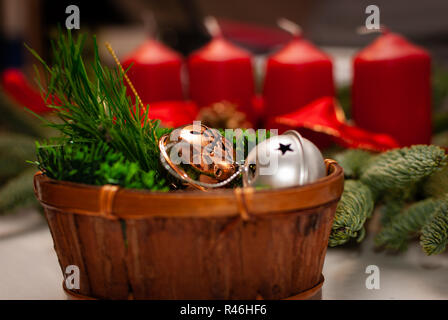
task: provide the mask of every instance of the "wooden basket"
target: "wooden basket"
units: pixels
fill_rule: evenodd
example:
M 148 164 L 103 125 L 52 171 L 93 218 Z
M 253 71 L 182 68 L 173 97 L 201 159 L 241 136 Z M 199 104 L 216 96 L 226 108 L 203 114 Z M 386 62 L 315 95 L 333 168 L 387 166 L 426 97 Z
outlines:
M 249 189 L 231 189 L 206 192 L 196 191 L 184 191 L 164 193 L 129 190 L 111 186 L 100 187 L 52 180 L 41 173 L 36 173 L 34 181 L 36 196 L 44 208 L 62 271 L 69 265 L 77 265 L 80 270 L 80 290 L 67 290 L 75 296 L 105 299 L 260 299 L 309 298 L 317 293 L 323 281 L 321 274 L 336 205 L 343 190 L 343 169 L 332 160 L 326 160 L 328 173 L 327 177 L 307 186 L 265 191 L 256 191 Z

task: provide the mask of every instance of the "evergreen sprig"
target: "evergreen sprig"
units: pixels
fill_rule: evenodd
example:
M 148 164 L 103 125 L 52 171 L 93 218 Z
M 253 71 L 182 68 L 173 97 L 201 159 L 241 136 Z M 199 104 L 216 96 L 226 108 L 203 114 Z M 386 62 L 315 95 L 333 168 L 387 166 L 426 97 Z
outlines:
M 362 182 L 354 180 L 347 180 L 344 185 L 344 191 L 337 207 L 329 241 L 329 246 L 337 246 L 348 242 L 351 238 L 355 238 L 359 241 L 362 241 L 365 233 L 364 224 L 367 218 L 371 216 L 374 205 L 373 196 L 371 190 L 365 185 Z
M 137 162 L 133 162 L 125 159 L 124 155 L 114 150 L 105 143 L 100 142 L 95 144 L 90 143 L 82 144 L 69 143 L 62 145 L 53 144 L 41 145 L 37 144 L 37 166 L 48 176 L 53 179 L 95 185 L 115 184 L 126 188 L 141 189 L 146 189 L 154 191 L 168 191 L 168 186 L 164 179 L 157 178 L 155 172 L 152 170 L 147 171 L 142 169 Z
M 13 178 L 8 180 L 6 183 L 0 186 L 0 214 L 12 213 L 18 209 L 21 208 L 37 205 L 37 202 L 34 194 L 33 183 L 33 177 L 36 171 L 35 168 L 28 168 Z
M 359 179 L 360 176 L 369 160 L 372 158 L 372 154 L 370 152 L 358 149 L 350 149 L 346 151 L 338 153 L 334 157 L 338 164 L 342 166 L 344 170 L 344 174 L 346 178 L 355 179 Z
M 438 254 L 444 251 L 448 244 L 448 202 L 445 198 L 445 201 L 439 200 L 442 201 L 441 205 L 437 207 L 433 215 L 429 219 L 429 220 L 423 227 L 421 232 L 420 243 L 425 253 L 429 255 Z
M 447 161 L 447 157 L 444 150 L 439 147 L 431 145 L 416 145 L 409 148 L 396 149 L 384 153 L 372 158 L 367 165 L 365 170 L 362 174 L 360 180 L 374 191 L 376 195 L 383 193 L 389 190 L 407 189 L 413 184 L 420 182 L 424 178 L 429 176 L 437 170 L 445 165 Z
M 69 30 L 66 36 L 61 31 L 57 40 L 52 43 L 54 62 L 50 67 L 34 50 L 28 48 L 31 52 L 42 64 L 45 70 L 46 88 L 42 84 L 38 73 L 37 80 L 45 99 L 52 101 L 51 106 L 62 123 L 42 119 L 47 125 L 60 131 L 67 140 L 74 143 L 96 143 L 104 141 L 115 150 L 122 153 L 128 160 L 137 162 L 142 169 L 146 171 L 154 170 L 158 178 L 159 166 L 159 161 L 157 139 L 161 132 L 158 128 L 158 121 L 149 119 L 149 106 L 141 106 L 136 98 L 134 102 L 128 97 L 123 80 L 123 74 L 118 68 L 110 69 L 103 66 L 100 60 L 96 40 L 93 36 L 94 60 L 87 68 L 82 56 L 86 35 L 81 35 L 75 40 Z
M 387 225 L 391 220 L 401 212 L 404 207 L 406 203 L 404 199 L 402 198 L 395 197 L 391 197 L 386 200 L 384 205 L 381 209 L 381 222 L 383 225 Z
M 448 243 L 448 220 L 447 216 L 448 172 L 447 157 L 444 150 L 435 146 L 416 145 L 409 148 L 396 149 L 376 156 L 368 155 L 361 151 L 351 150 L 343 152 L 335 157 L 340 162 L 344 169 L 346 177 L 353 180 L 347 180 L 341 201 L 338 205 L 333 228 L 330 238 L 330 246 L 343 244 L 352 238 L 361 239 L 364 233 L 363 226 L 368 216 L 366 212 L 371 212 L 374 202 L 383 204 L 381 221 L 383 228 L 375 239 L 376 245 L 395 250 L 406 250 L 409 239 L 416 235 L 421 233 L 421 244 L 426 254 L 434 254 L 442 252 Z M 419 200 L 423 196 L 430 197 L 425 200 Z M 366 201 L 369 194 L 372 201 Z
M 422 187 L 424 194 L 429 197 L 434 197 L 438 198 L 445 197 L 448 193 L 448 165 L 446 165 L 436 174 L 431 175 L 425 182 Z
M 17 106 L 10 102 L 3 92 L 0 92 L 0 126 L 4 132 L 13 133 L 41 138 L 47 135 L 48 132 L 41 125 L 39 121 L 28 113 L 24 112 L 22 108 L 18 108 Z
M 385 226 L 375 238 L 375 244 L 378 246 L 382 246 L 388 249 L 400 251 L 405 250 L 408 242 L 411 237 L 419 232 L 434 212 L 442 203 L 440 200 L 436 200 L 432 198 L 430 198 L 414 203 L 402 212 L 396 215 L 391 219 L 390 223 Z
M 407 188 L 401 189 L 391 189 L 384 193 L 381 198 L 378 202 L 385 204 L 381 209 L 381 223 L 386 226 L 391 220 L 395 216 L 400 213 L 407 204 L 413 202 L 415 198 L 418 188 L 418 183 L 411 183 Z
M 0 136 L 0 184 L 17 175 L 22 171 L 28 167 L 25 159 L 31 160 L 35 159 L 35 138 L 21 134 L 11 133 L 2 133 Z

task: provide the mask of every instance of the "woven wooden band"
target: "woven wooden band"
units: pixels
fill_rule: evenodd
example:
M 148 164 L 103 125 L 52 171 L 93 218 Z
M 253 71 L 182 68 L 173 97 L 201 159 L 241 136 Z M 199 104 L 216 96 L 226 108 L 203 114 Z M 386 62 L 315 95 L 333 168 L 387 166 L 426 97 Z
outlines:
M 233 190 L 235 195 L 238 211 L 242 220 L 246 221 L 250 219 L 249 211 L 247 205 L 246 201 L 246 197 L 251 195 L 253 193 L 253 189 L 251 188 L 247 188 L 243 189 L 241 188 L 237 188 Z
M 112 211 L 113 209 L 113 204 L 115 197 L 116 194 L 119 189 L 119 187 L 114 185 L 105 185 L 101 187 L 99 197 L 100 212 L 99 212 L 101 216 L 111 219 L 117 219 L 117 217 L 113 215 Z

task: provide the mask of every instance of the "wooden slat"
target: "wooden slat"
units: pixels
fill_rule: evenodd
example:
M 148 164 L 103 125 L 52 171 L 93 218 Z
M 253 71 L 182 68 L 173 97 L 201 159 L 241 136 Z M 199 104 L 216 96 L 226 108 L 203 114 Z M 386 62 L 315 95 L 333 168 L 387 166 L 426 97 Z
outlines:
M 92 295 L 89 276 L 84 261 L 84 254 L 82 251 L 78 234 L 78 227 L 76 223 L 74 214 L 65 212 L 62 213 L 55 210 L 46 209 L 45 211 L 47 220 L 51 231 L 54 243 L 54 247 L 57 254 L 63 275 L 65 275 L 66 266 L 73 265 L 78 266 L 80 271 L 80 289 L 74 291 L 87 296 Z
M 127 267 L 125 262 L 126 248 L 120 221 L 116 220 L 110 220 L 97 217 L 91 217 L 80 215 L 76 217 L 78 229 L 80 245 L 84 258 L 84 262 L 90 282 L 91 292 L 93 296 L 105 299 L 127 299 L 129 296 L 128 287 Z

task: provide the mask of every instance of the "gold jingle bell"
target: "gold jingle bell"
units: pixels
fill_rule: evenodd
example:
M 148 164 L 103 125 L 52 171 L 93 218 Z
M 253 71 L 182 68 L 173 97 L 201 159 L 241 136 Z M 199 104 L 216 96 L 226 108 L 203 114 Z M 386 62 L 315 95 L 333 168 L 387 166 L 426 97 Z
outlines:
M 195 122 L 175 129 L 172 132 L 161 137 L 159 141 L 160 157 L 162 165 L 174 176 L 200 190 L 204 190 L 223 186 L 235 178 L 239 173 L 237 166 L 233 161 L 234 157 L 232 144 L 215 129 L 209 128 L 199 122 Z M 206 183 L 196 180 L 191 176 L 193 170 L 193 173 L 203 174 L 219 181 L 218 183 Z

